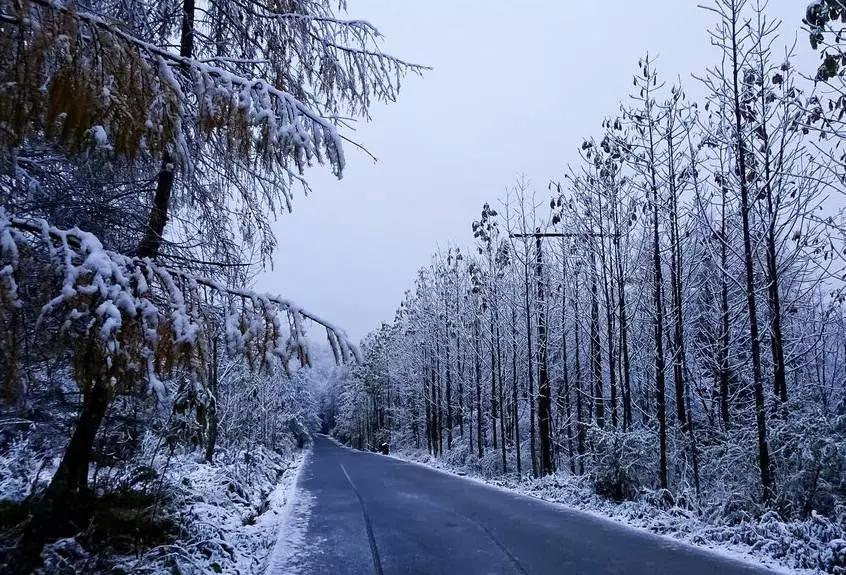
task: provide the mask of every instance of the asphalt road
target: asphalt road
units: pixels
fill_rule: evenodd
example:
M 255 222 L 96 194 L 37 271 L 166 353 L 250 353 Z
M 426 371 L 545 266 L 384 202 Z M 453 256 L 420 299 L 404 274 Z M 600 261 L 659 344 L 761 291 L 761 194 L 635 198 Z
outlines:
M 313 452 L 302 471 L 298 485 L 301 495 L 289 521 L 300 525 L 299 543 L 276 568 L 273 574 L 295 573 L 307 575 L 529 574 L 644 575 L 752 575 L 770 572 L 557 505 L 495 489 L 482 484 L 379 455 L 355 452 L 338 446 L 324 437 L 316 437 Z

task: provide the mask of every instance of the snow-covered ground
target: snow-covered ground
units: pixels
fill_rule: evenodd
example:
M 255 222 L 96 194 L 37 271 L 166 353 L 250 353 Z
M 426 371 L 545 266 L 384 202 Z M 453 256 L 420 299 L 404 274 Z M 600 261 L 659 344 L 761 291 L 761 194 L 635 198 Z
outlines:
M 816 515 L 805 521 L 784 522 L 773 512 L 735 524 L 721 523 L 717 517 L 703 517 L 678 507 L 661 507 L 645 495 L 641 500 L 618 503 L 599 497 L 586 480 L 563 473 L 541 479 L 509 477 L 488 478 L 465 466 L 452 465 L 423 451 L 405 450 L 392 453 L 392 457 L 509 491 L 564 505 L 578 510 L 713 551 L 729 557 L 764 565 L 776 572 L 785 573 L 846 575 L 846 543 L 842 529 L 829 519 Z
M 268 575 L 293 575 L 298 573 L 296 562 L 296 554 L 306 543 L 306 534 L 313 498 L 298 487 L 299 476 L 305 466 L 310 452 L 303 456 L 298 463 L 297 471 L 284 487 L 280 485 L 279 494 L 284 493 L 279 509 L 278 519 L 273 526 L 277 534 L 275 545 L 268 561 L 266 571 Z
M 90 528 L 73 537 L 49 543 L 43 551 L 44 564 L 38 573 L 56 575 L 83 573 L 131 573 L 140 575 L 170 573 L 189 575 L 220 573 L 236 575 L 266 574 L 272 558 L 278 565 L 284 556 L 281 550 L 302 538 L 302 530 L 288 522 L 296 495 L 296 481 L 310 451 L 287 448 L 281 453 L 258 446 L 247 450 L 218 450 L 215 465 L 208 465 L 197 451 L 153 457 L 158 478 L 128 493 L 133 497 L 152 497 L 153 509 L 145 505 L 133 507 L 111 502 L 106 517 L 125 516 L 141 536 L 125 532 L 109 532 L 95 536 Z M 0 479 L 0 498 L 5 502 L 23 501 L 41 476 L 41 482 L 49 478 L 51 466 L 37 465 L 37 457 L 23 458 L 30 452 L 24 441 L 0 459 Z
M 154 548 L 138 559 L 124 564 L 133 573 L 161 573 L 163 567 L 174 562 L 179 563 L 181 574 L 230 573 L 242 575 L 267 573 L 273 550 L 282 539 L 296 491 L 296 482 L 308 451 L 298 452 L 291 460 L 263 448 L 257 448 L 250 456 L 249 467 L 244 466 L 243 459 L 220 466 L 210 466 L 203 463 L 183 462 L 184 469 L 173 475 L 184 489 L 184 501 L 190 501 L 183 515 L 183 524 L 187 526 L 187 537 L 176 545 Z

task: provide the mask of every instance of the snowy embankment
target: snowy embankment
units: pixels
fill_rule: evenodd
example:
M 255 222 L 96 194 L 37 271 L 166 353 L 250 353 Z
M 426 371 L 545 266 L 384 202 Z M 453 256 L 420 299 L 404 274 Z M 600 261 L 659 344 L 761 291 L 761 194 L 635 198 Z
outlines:
M 126 559 L 123 566 L 133 573 L 161 573 L 164 568 L 179 563 L 179 572 L 185 574 L 215 573 L 260 574 L 267 570 L 271 554 L 284 526 L 298 475 L 308 452 L 301 452 L 291 458 L 286 458 L 261 446 L 250 454 L 241 451 L 231 463 L 215 466 L 189 461 L 181 462 L 182 469 L 173 475 L 173 488 L 180 492 L 172 511 L 180 514 L 180 522 L 185 530 L 184 536 L 174 544 L 155 548 L 147 552 L 139 559 Z
M 587 479 L 563 473 L 540 479 L 513 476 L 492 478 L 483 476 L 470 466 L 453 465 L 422 451 L 402 450 L 391 455 L 399 459 L 460 476 L 513 492 L 560 504 L 623 524 L 675 539 L 731 557 L 764 565 L 778 572 L 788 573 L 846 575 L 846 536 L 842 527 L 832 520 L 815 514 L 805 521 L 783 522 L 774 511 L 757 518 L 750 518 L 731 524 L 716 515 L 698 515 L 690 510 L 660 505 L 660 497 L 645 492 L 639 500 L 619 503 L 598 496 Z
M 99 504 L 102 509 L 90 526 L 75 536 L 48 544 L 43 551 L 44 564 L 39 573 L 58 575 L 78 573 L 131 573 L 139 575 L 169 573 L 188 575 L 219 573 L 243 575 L 262 574 L 268 570 L 272 552 L 285 526 L 297 479 L 308 451 L 287 449 L 284 454 L 259 446 L 248 450 L 217 450 L 215 465 L 209 465 L 195 452 L 154 456 L 148 481 Z M 44 466 L 27 474 L 11 465 L 0 470 L 1 499 L 7 505 L 24 500 L 34 484 L 44 481 L 51 471 Z M 17 457 L 28 451 L 25 445 L 18 445 L 13 454 L 19 469 L 22 465 Z M 124 470 L 126 477 L 136 474 L 136 470 Z M 8 462 L 0 456 L 0 464 Z

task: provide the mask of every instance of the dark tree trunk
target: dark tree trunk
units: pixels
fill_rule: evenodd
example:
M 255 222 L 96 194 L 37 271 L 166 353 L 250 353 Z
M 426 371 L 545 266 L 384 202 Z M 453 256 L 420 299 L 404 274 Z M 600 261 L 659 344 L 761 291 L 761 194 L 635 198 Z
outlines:
M 490 317 L 490 367 L 491 389 L 490 397 L 491 413 L 491 425 L 492 447 L 494 450 L 498 450 L 497 429 L 497 419 L 498 415 L 497 400 L 496 375 L 496 362 L 495 333 L 494 302 L 491 302 Z
M 460 435 L 463 439 L 465 433 L 464 428 L 464 404 L 465 400 L 464 393 L 464 356 L 462 355 L 461 340 L 464 326 L 461 317 L 460 299 L 459 290 L 459 284 L 456 279 L 456 291 L 455 314 L 457 324 L 456 335 L 456 347 L 457 371 L 458 393 L 459 398 L 458 405 L 458 418 Z
M 162 165 L 157 180 L 157 184 L 153 204 L 143 238 L 136 251 L 136 257 L 154 259 L 158 257 L 163 239 L 164 230 L 168 220 L 168 212 L 175 178 L 173 161 L 169 153 L 165 153 L 162 161 Z
M 168 214 L 175 180 L 175 168 L 173 158 L 169 152 L 164 152 L 162 159 L 161 167 L 157 179 L 157 183 L 153 203 L 144 235 L 136 251 L 136 257 L 154 259 L 158 257 L 163 240 L 165 228 L 169 218 Z M 180 53 L 184 57 L 191 57 L 193 49 L 194 0 L 184 0 Z
M 210 369 L 209 389 L 210 399 L 207 408 L 207 424 L 208 428 L 207 435 L 205 456 L 206 460 L 209 464 L 213 463 L 215 447 L 218 436 L 218 425 L 217 398 L 219 385 L 218 376 L 218 343 L 216 337 L 212 344 L 212 363 Z
M 432 439 L 434 437 L 432 421 L 432 388 L 429 375 L 429 356 L 427 347 L 424 344 L 423 349 L 423 398 L 426 408 L 426 447 L 431 455 L 435 455 L 435 445 Z
M 718 368 L 720 412 L 724 430 L 728 430 L 730 426 L 730 416 L 729 405 L 730 383 L 729 351 L 730 347 L 730 316 L 728 291 L 727 262 L 728 241 L 726 219 L 727 197 L 727 187 L 724 182 L 722 186 L 721 227 L 720 235 L 721 247 L 720 259 L 721 265 L 720 324 L 717 364 Z
M 593 386 L 592 393 L 593 409 L 597 426 L 602 428 L 605 424 L 604 384 L 602 374 L 602 363 L 599 319 L 598 281 L 594 251 L 591 251 L 591 324 L 590 333 L 591 341 L 590 350 Z
M 535 404 L 534 375 L 534 355 L 531 320 L 530 293 L 528 252 L 527 248 L 527 259 L 524 266 L 525 311 L 526 317 L 527 339 L 528 371 L 528 401 L 530 408 L 530 455 L 532 466 L 532 472 L 534 477 L 538 477 L 538 472 L 536 451 Z
M 481 355 L 479 318 L 477 317 L 474 321 L 475 362 L 476 409 L 477 439 L 477 454 L 480 461 L 484 455 L 484 439 L 482 406 L 481 379 Z
M 559 413 L 564 409 L 565 417 L 565 421 L 564 425 L 569 464 L 572 474 L 576 473 L 575 461 L 573 449 L 572 418 L 571 396 L 569 372 L 569 364 L 566 321 L 567 317 L 566 308 L 567 308 L 566 245 L 562 246 L 563 261 L 564 261 L 562 272 L 562 300 L 561 314 L 562 336 L 561 344 L 562 354 L 562 378 L 563 388 L 559 389 L 558 404 Z
M 617 254 L 617 266 L 618 300 L 620 319 L 620 338 L 623 396 L 623 430 L 627 431 L 632 424 L 631 375 L 630 357 L 628 339 L 628 315 L 625 291 L 625 283 L 621 253 L 619 233 L 619 225 L 618 232 L 615 236 L 615 247 Z
M 660 247 L 660 239 L 659 224 L 660 219 L 658 189 L 655 160 L 654 122 L 652 116 L 650 95 L 647 90 L 649 146 L 649 160 L 651 184 L 652 232 L 654 327 L 654 360 L 657 413 L 659 428 L 659 484 L 662 489 L 668 489 L 667 434 L 666 401 L 665 363 L 663 337 L 664 329 L 663 277 Z M 647 74 L 647 83 L 651 82 L 651 78 Z
M 581 364 L 581 331 L 579 319 L 580 315 L 579 303 L 580 297 L 579 290 L 578 274 L 576 274 L 576 291 L 573 299 L 575 323 L 575 365 L 576 387 L 576 413 L 577 435 L 577 450 L 579 462 L 579 475 L 584 474 L 584 458 L 586 447 L 586 427 L 584 419 L 583 406 L 583 397 L 584 391 Z
M 673 369 L 677 418 L 682 431 L 687 428 L 688 418 L 685 399 L 686 395 L 684 376 L 685 372 L 685 357 L 683 321 L 682 282 L 682 261 L 678 220 L 678 201 L 676 183 L 673 129 L 673 111 L 669 113 L 670 121 L 667 132 L 670 198 L 671 267 L 671 286 L 674 317 L 673 342 Z
M 554 462 L 552 454 L 551 425 L 550 385 L 547 361 L 547 339 L 545 297 L 543 281 L 543 257 L 541 236 L 536 237 L 536 247 L 537 313 L 538 343 L 538 395 L 537 402 L 540 444 L 540 472 L 543 476 L 552 474 L 554 470 Z
M 452 449 L 452 431 L 454 424 L 452 406 L 452 376 L 451 353 L 451 340 L 449 319 L 447 317 L 446 332 L 446 408 L 447 449 Z
M 773 196 L 773 159 L 771 155 L 771 139 L 768 126 L 769 92 L 761 88 L 760 93 L 761 112 L 760 135 L 763 141 L 765 177 L 764 184 L 768 221 L 766 237 L 766 262 L 768 286 L 768 300 L 770 315 L 771 356 L 773 368 L 773 389 L 775 397 L 784 404 L 788 398 L 787 390 L 780 290 L 780 283 L 776 242 L 777 209 Z M 784 155 L 784 141 L 782 141 L 776 168 L 777 173 L 783 173 Z M 766 76 L 765 52 L 759 52 L 760 63 L 759 72 L 762 78 Z M 782 89 L 790 89 L 782 83 Z
M 564 421 L 563 425 L 569 465 L 572 473 L 576 474 L 573 444 L 572 421 L 571 390 L 570 385 L 566 331 L 562 336 L 562 350 L 563 354 L 562 365 L 563 372 L 562 376 L 561 385 L 558 392 L 557 407 L 559 414 L 563 414 Z M 559 421 L 562 416 L 559 415 Z
M 194 37 L 195 0 L 183 0 L 183 16 L 181 25 L 180 44 L 180 55 L 184 58 L 189 58 L 193 57 Z
M 175 171 L 174 160 L 169 152 L 165 152 L 163 156 L 152 207 L 144 235 L 136 251 L 136 257 L 155 259 L 159 254 L 168 218 L 168 214 L 175 178 Z M 181 29 L 180 36 L 180 56 L 184 58 L 193 58 L 194 44 L 195 0 L 183 0 Z
M 516 313 L 517 303 L 517 296 L 515 292 L 514 294 L 511 319 L 512 339 L 512 401 L 514 436 L 516 455 L 516 463 L 518 476 L 522 476 L 521 444 L 519 419 L 518 392 L 517 365 L 517 354 L 518 350 L 517 345 L 517 317 Z
M 788 399 L 785 362 L 781 303 L 779 287 L 779 275 L 774 233 L 774 222 L 771 221 L 767 236 L 768 297 L 771 321 L 771 347 L 773 370 L 773 380 L 774 394 L 784 404 Z M 768 204 L 772 204 L 771 192 L 768 192 Z
M 600 244 L 600 253 L 602 269 L 603 293 L 605 298 L 606 308 L 606 323 L 607 353 L 609 370 L 610 403 L 612 427 L 617 430 L 618 424 L 618 393 L 616 377 L 616 352 L 614 344 L 614 292 L 609 271 L 613 266 L 613 262 L 609 258 L 610 249 L 606 251 L 605 239 L 604 235 L 599 238 Z M 601 196 L 598 200 L 600 222 L 603 218 L 602 202 Z
M 441 382 L 440 353 L 440 347 L 438 338 L 436 334 L 435 347 L 435 352 L 433 358 L 434 363 L 433 365 L 435 400 L 434 399 L 435 411 L 436 455 L 441 456 L 443 453 L 443 422 L 442 409 L 443 394 Z
M 507 451 L 505 427 L 506 414 L 505 397 L 502 369 L 502 355 L 501 344 L 500 323 L 499 308 L 497 304 L 495 308 L 496 351 L 497 376 L 499 381 L 498 392 L 498 398 L 500 419 L 499 420 L 503 474 L 507 473 Z M 498 295 L 495 290 L 495 297 L 498 301 Z
M 14 573 L 29 573 L 41 563 L 40 552 L 48 540 L 82 530 L 86 526 L 91 514 L 91 494 L 88 483 L 89 470 L 94 444 L 112 397 L 112 391 L 100 375 L 90 382 L 89 386 L 83 393 L 83 404 L 71 439 L 65 450 L 59 466 L 43 496 L 34 509 L 33 515 L 18 545 L 16 553 L 17 557 L 10 562 Z
M 746 159 L 747 152 L 743 136 L 743 125 L 739 77 L 741 66 L 738 43 L 738 29 L 739 9 L 734 9 L 731 14 L 731 39 L 732 81 L 735 129 L 736 159 L 740 184 L 742 226 L 744 250 L 744 265 L 746 274 L 746 291 L 748 308 L 753 375 L 753 391 L 755 402 L 758 454 L 763 501 L 768 502 L 773 498 L 772 475 L 767 436 L 765 406 L 762 373 L 759 330 L 755 289 L 754 258 L 749 218 L 750 206 Z
M 89 495 L 88 484 L 88 473 L 95 439 L 111 400 L 111 390 L 98 376 L 91 384 L 84 394 L 83 405 L 72 438 L 66 449 L 58 469 L 45 493 L 44 499 L 48 501 L 61 502 L 63 505 L 73 501 L 79 501 Z

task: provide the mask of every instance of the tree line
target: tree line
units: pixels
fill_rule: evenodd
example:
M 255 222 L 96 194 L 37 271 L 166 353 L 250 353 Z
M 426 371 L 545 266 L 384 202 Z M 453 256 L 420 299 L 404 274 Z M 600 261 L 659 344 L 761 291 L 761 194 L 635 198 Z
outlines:
M 201 450 L 210 464 L 219 446 L 280 445 L 312 420 L 308 396 L 294 366 L 310 364 L 307 337 L 310 327 L 324 331 L 337 362 L 353 362 L 358 351 L 340 328 L 284 298 L 245 289 L 277 250 L 271 224 L 281 211 L 290 210 L 298 192 L 308 192 L 307 168 L 322 164 L 340 178 L 346 165 L 344 128 L 354 118 L 367 118 L 372 103 L 395 101 L 402 77 L 422 69 L 383 52 L 379 30 L 366 21 L 345 18 L 346 3 L 327 0 L 205 2 L 0 0 L 0 245 L 0 383 L 3 387 L 1 443 L 4 449 L 23 439 L 38 446 L 44 461 L 18 521 L 1 527 L 14 533 L 9 569 L 27 573 L 38 564 L 42 544 L 86 530 L 105 498 L 118 490 L 147 493 L 167 469 L 149 469 L 139 459 L 143 437 L 153 433 L 165 450 Z M 119 487 L 104 482 L 104 466 L 139 478 Z M 158 502 L 143 510 L 155 514 Z
M 703 96 L 690 100 L 683 85 L 664 82 L 652 57 L 639 60 L 630 93 L 616 114 L 605 119 L 597 136 L 584 140 L 565 178 L 539 190 L 523 177 L 496 203 L 486 204 L 472 226 L 473 244 L 436 254 L 404 297 L 394 320 L 369 335 L 362 346 L 364 360 L 338 394 L 335 434 L 359 447 L 416 448 L 489 474 L 548 475 L 559 472 L 588 477 L 599 493 L 621 501 L 654 490 L 661 501 L 727 513 L 768 507 L 796 517 L 833 512 L 845 495 L 846 349 L 842 199 L 842 59 L 838 31 L 844 7 L 834 0 L 809 5 L 803 25 L 823 63 L 812 79 L 793 66 L 797 47 L 782 48 L 779 23 L 768 18 L 765 1 L 717 0 L 706 8 L 716 21 L 709 33 L 716 63 L 689 80 Z

